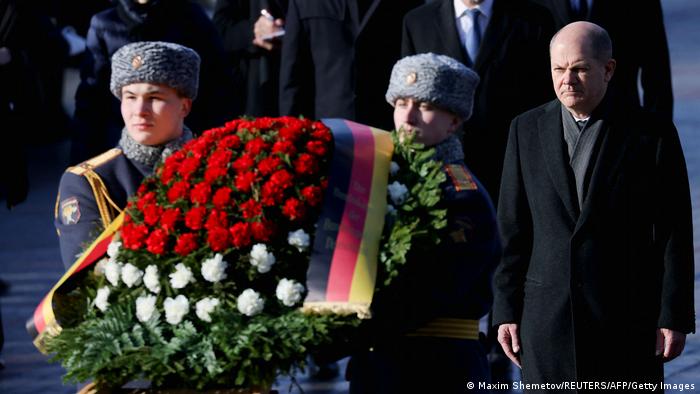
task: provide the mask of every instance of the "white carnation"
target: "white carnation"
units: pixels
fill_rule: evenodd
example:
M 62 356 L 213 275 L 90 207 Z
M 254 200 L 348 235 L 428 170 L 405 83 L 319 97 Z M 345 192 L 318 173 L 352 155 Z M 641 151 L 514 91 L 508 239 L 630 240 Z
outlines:
M 264 301 L 258 293 L 252 289 L 245 289 L 237 299 L 237 307 L 240 312 L 248 316 L 253 316 L 259 313 L 263 310 L 264 306 Z
M 390 164 L 390 172 L 391 176 L 395 176 L 398 172 L 400 169 L 399 165 L 394 161 L 393 160 Z
M 118 262 L 114 259 L 110 259 L 105 265 L 104 268 L 105 276 L 110 283 L 114 286 L 118 286 L 119 282 L 119 279 L 121 275 L 121 271 L 123 264 Z
M 218 252 L 213 258 L 207 259 L 202 263 L 201 273 L 204 279 L 210 282 L 215 283 L 227 278 L 226 270 L 228 266 L 227 262 L 223 260 L 223 256 Z
M 189 312 L 189 302 L 187 298 L 183 295 L 178 295 L 175 299 L 167 297 L 164 302 L 164 307 L 166 316 L 166 320 L 169 324 L 174 325 L 179 324 L 182 320 L 185 315 Z
M 275 263 L 276 259 L 272 253 L 267 252 L 267 248 L 265 244 L 260 244 L 260 243 L 253 246 L 250 255 L 250 262 L 253 266 L 257 267 L 258 272 L 263 273 L 270 271 L 272 265 Z
M 285 305 L 290 307 L 294 305 L 300 301 L 302 294 L 304 290 L 304 286 L 297 282 L 296 281 L 284 278 L 285 279 L 281 279 L 277 286 L 276 291 L 276 297 Z
M 176 271 L 170 274 L 169 275 L 171 286 L 176 289 L 180 289 L 185 287 L 189 282 L 194 281 L 193 275 L 191 270 L 181 262 L 175 266 Z
M 136 285 L 137 287 L 141 282 L 143 276 L 143 272 L 133 265 L 128 263 L 122 267 L 121 272 L 121 278 L 124 283 L 130 288 Z
M 158 274 L 158 270 L 157 266 L 153 265 L 148 265 L 150 266 L 146 267 L 145 274 L 143 277 L 143 281 L 146 287 L 152 292 L 156 294 L 160 292 L 161 288 Z
M 207 322 L 211 322 L 211 318 L 210 315 L 213 311 L 219 304 L 219 300 L 216 298 L 208 298 L 208 297 L 201 300 L 196 303 L 196 315 L 202 320 Z
M 403 184 L 399 183 L 398 181 L 394 181 L 392 184 L 388 185 L 388 191 L 392 200 L 395 205 L 400 205 L 405 202 L 408 191 L 407 187 Z
M 95 264 L 94 273 L 99 276 L 101 276 L 105 275 L 105 267 L 108 261 L 109 261 L 108 258 L 102 258 Z
M 108 246 L 107 251 L 107 255 L 112 258 L 115 258 L 117 254 L 121 248 L 122 244 L 122 242 L 118 242 L 112 241 Z
M 293 232 L 288 232 L 288 243 L 293 246 L 297 248 L 300 253 L 307 249 L 310 243 L 310 239 L 309 235 L 302 228 Z
M 93 303 L 100 311 L 104 312 L 109 306 L 108 298 L 110 293 L 110 289 L 106 286 L 98 289 L 96 296 Z
M 154 295 L 147 295 L 136 298 L 136 314 L 139 321 L 144 322 L 150 320 L 152 316 L 156 313 L 156 303 L 157 297 Z

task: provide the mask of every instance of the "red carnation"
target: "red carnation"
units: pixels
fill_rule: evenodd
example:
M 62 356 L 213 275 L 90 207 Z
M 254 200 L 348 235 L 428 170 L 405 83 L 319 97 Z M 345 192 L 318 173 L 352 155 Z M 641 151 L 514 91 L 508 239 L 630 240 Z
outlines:
M 316 159 L 312 155 L 305 153 L 299 155 L 297 159 L 294 161 L 295 173 L 302 175 L 312 175 L 318 172 L 318 163 Z
M 136 204 L 138 209 L 143 212 L 145 207 L 149 205 L 154 204 L 156 201 L 156 196 L 155 192 L 151 191 L 143 195 L 138 199 Z
M 144 222 L 150 226 L 154 226 L 158 222 L 163 211 L 161 207 L 153 203 L 147 205 L 143 208 L 144 218 Z
M 260 222 L 254 222 L 250 224 L 252 236 L 256 241 L 262 242 L 266 242 L 270 240 L 275 231 L 275 226 L 273 222 L 269 221 L 264 221 Z
M 229 206 L 231 200 L 231 196 L 232 190 L 228 187 L 223 187 L 219 188 L 213 195 L 212 202 L 216 208 L 221 209 L 225 208 L 225 207 Z
M 236 119 L 225 123 L 225 129 L 228 131 L 233 131 L 237 130 L 238 126 L 241 121 L 240 119 Z
M 245 150 L 254 157 L 267 148 L 267 145 L 261 137 L 257 137 L 247 142 L 245 146 Z
M 166 185 L 173 179 L 174 175 L 178 172 L 182 159 L 177 156 L 173 154 L 167 157 L 162 168 L 160 175 L 161 184 Z
M 307 141 L 306 147 L 307 151 L 308 151 L 313 154 L 320 157 L 324 157 L 327 153 L 326 143 L 317 140 Z
M 291 156 L 296 154 L 296 148 L 294 144 L 290 141 L 285 140 L 281 140 L 274 143 L 271 152 L 274 153 L 279 153 L 286 154 Z
M 205 170 L 204 177 L 205 181 L 209 183 L 213 183 L 215 182 L 220 178 L 226 175 L 227 171 L 228 171 L 226 167 L 209 167 Z
M 274 118 L 267 117 L 263 117 L 261 118 L 257 118 L 254 122 L 254 127 L 260 129 L 269 129 L 273 127 L 275 122 Z
M 317 206 L 321 202 L 322 196 L 322 191 L 320 187 L 316 186 L 306 186 L 301 191 L 302 196 L 309 206 Z
M 238 174 L 239 173 L 252 169 L 255 163 L 253 157 L 248 154 L 242 155 L 231 164 Z
M 219 149 L 228 149 L 232 148 L 235 149 L 239 147 L 241 143 L 241 142 L 240 138 L 236 135 L 229 135 L 222 138 L 217 145 Z
M 160 221 L 161 228 L 168 233 L 170 233 L 175 230 L 175 226 L 181 217 L 181 212 L 179 207 L 174 209 L 167 209 L 163 211 Z
M 225 167 L 231 160 L 232 154 L 234 153 L 227 149 L 221 149 L 221 148 L 214 151 L 207 161 L 207 167 Z
M 198 248 L 197 239 L 197 235 L 194 233 L 185 233 L 178 237 L 174 248 L 174 252 L 179 255 L 183 256 L 187 255 Z
M 128 249 L 135 250 L 140 249 L 143 245 L 144 240 L 148 234 L 148 230 L 147 226 L 143 225 L 136 225 L 132 223 L 127 223 L 122 226 L 122 239 L 124 247 Z
M 270 156 L 263 159 L 259 162 L 257 167 L 261 175 L 268 175 L 273 172 L 277 170 L 283 163 L 281 159 L 277 156 Z
M 228 221 L 227 217 L 226 212 L 216 209 L 212 209 L 208 217 L 207 221 L 204 227 L 209 230 L 216 227 L 228 227 Z
M 146 241 L 147 249 L 151 253 L 159 255 L 164 253 L 168 237 L 167 233 L 161 229 L 155 229 L 150 235 Z
M 311 134 L 312 138 L 326 142 L 332 142 L 332 136 L 330 131 L 323 123 L 319 122 L 314 122 L 313 127 L 315 129 Z
M 262 206 L 258 202 L 253 199 L 249 199 L 249 200 L 241 204 L 240 203 L 240 207 L 242 214 L 245 219 L 251 219 L 261 214 L 262 212 Z
M 299 200 L 291 196 L 285 203 L 282 209 L 282 213 L 286 216 L 293 221 L 302 219 L 305 213 L 305 207 L 303 203 Z
M 286 140 L 293 142 L 297 140 L 303 133 L 302 126 L 299 122 L 289 121 L 286 126 L 281 128 L 278 134 L 281 139 Z
M 270 182 L 282 189 L 286 189 L 292 185 L 293 175 L 286 170 L 279 170 L 274 173 L 270 178 L 269 182 Z
M 235 185 L 237 189 L 241 192 L 246 193 L 251 191 L 252 185 L 256 180 L 256 176 L 255 173 L 248 171 L 250 172 L 245 172 L 240 174 L 236 176 L 235 181 Z
M 191 156 L 184 159 L 179 167 L 178 172 L 182 177 L 185 181 L 189 181 L 193 174 L 199 167 L 201 161 L 199 157 L 195 156 Z
M 201 230 L 202 226 L 207 210 L 205 207 L 194 207 L 189 210 L 185 215 L 185 225 L 189 228 L 193 230 Z
M 206 182 L 200 182 L 193 187 L 190 194 L 190 199 L 192 203 L 197 203 L 202 205 L 206 204 L 209 200 L 211 195 L 211 185 Z
M 207 238 L 207 242 L 213 251 L 222 251 L 228 248 L 230 242 L 229 239 L 229 234 L 226 228 L 220 227 L 215 227 L 208 230 Z
M 239 248 L 247 246 L 251 243 L 251 231 L 249 223 L 240 222 L 233 225 L 229 230 L 231 237 L 232 244 L 236 247 Z
M 148 188 L 150 185 L 150 183 L 146 182 L 144 182 L 138 187 L 137 192 L 137 196 L 140 196 L 147 192 Z
M 181 199 L 183 199 L 187 196 L 190 186 L 188 182 L 184 181 L 179 181 L 174 183 L 167 192 L 167 198 L 172 204 Z

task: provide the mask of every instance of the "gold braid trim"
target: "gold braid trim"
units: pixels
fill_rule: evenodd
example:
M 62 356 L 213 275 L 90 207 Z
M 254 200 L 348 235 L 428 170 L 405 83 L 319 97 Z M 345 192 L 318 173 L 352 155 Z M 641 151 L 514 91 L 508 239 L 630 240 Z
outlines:
M 108 190 L 106 186 L 100 177 L 93 169 L 117 157 L 122 154 L 122 149 L 114 148 L 105 152 L 74 167 L 70 167 L 68 171 L 74 174 L 85 177 L 92 189 L 101 219 L 103 224 L 103 228 L 107 228 L 114 218 L 119 215 L 122 211 L 118 205 L 110 198 Z
M 371 318 L 371 312 L 369 307 L 369 303 L 336 302 L 305 302 L 301 309 L 302 313 L 309 314 L 314 314 L 321 315 L 328 314 L 347 315 L 356 314 L 359 319 L 367 319 Z

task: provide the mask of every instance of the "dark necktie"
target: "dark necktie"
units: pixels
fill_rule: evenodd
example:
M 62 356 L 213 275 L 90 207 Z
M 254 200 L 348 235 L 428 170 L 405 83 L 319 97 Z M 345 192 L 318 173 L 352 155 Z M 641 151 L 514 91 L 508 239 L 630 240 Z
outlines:
M 587 120 L 577 120 L 576 123 L 579 129 L 579 131 L 582 131 L 585 127 L 587 123 Z
M 481 13 L 479 9 L 474 8 L 467 10 L 467 14 L 470 19 L 472 23 L 472 30 L 471 34 L 467 38 L 466 43 L 466 47 L 469 57 L 473 66 L 474 62 L 475 63 L 478 53 L 481 41 L 481 31 L 479 23 L 479 16 Z

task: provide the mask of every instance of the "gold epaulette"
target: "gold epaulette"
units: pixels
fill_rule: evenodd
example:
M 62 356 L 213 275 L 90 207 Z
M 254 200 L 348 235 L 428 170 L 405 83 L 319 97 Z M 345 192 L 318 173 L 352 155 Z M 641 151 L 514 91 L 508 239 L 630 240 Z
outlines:
M 94 170 L 96 168 L 114 159 L 122 154 L 122 150 L 118 148 L 114 148 L 76 166 L 69 167 L 66 171 L 86 178 L 92 189 L 104 228 L 106 228 L 122 211 L 118 205 L 110 198 L 108 190 L 106 186 L 100 177 Z
M 81 176 L 87 171 L 91 170 L 104 164 L 114 159 L 122 154 L 122 150 L 118 148 L 113 148 L 101 154 L 83 162 L 75 166 L 70 167 L 65 171 Z

